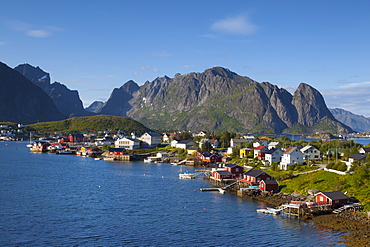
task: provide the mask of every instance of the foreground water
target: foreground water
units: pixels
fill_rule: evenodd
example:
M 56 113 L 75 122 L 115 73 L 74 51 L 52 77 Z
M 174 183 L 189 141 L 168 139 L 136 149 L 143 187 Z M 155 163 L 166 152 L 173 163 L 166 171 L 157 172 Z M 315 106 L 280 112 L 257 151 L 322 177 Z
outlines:
M 106 162 L 76 156 L 32 153 L 25 147 L 25 142 L 0 143 L 0 246 L 345 246 L 336 243 L 340 238 L 340 234 L 291 218 L 257 213 L 255 209 L 267 206 L 262 203 L 239 198 L 234 195 L 211 192 L 200 192 L 199 188 L 211 187 L 208 183 L 201 178 L 193 180 L 178 180 L 179 166 L 138 162 Z

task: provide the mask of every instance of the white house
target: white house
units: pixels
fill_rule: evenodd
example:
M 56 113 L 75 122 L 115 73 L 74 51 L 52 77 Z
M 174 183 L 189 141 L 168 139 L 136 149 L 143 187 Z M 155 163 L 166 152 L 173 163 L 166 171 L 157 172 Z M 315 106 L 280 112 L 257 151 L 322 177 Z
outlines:
M 305 160 L 314 160 L 321 159 L 321 152 L 317 149 L 309 144 L 301 149 L 300 150 L 303 155 Z
M 278 144 L 279 145 L 281 144 L 278 142 L 270 142 L 268 145 L 268 149 L 272 149 L 277 148 Z
M 170 139 L 169 137 L 171 137 L 165 133 L 164 133 L 162 137 L 162 141 L 165 143 L 168 143 Z
M 359 149 L 359 153 L 366 154 L 370 153 L 370 147 L 362 147 Z
M 272 148 L 265 152 L 265 161 L 271 164 L 274 162 L 280 162 L 282 158 L 283 154 L 283 151 L 281 149 L 277 148 Z
M 155 132 L 146 132 L 140 137 L 138 139 L 143 142 L 143 146 L 150 147 L 154 147 L 158 146 L 161 142 L 161 135 Z
M 213 148 L 219 148 L 219 141 L 216 139 L 201 139 L 199 143 L 199 147 L 202 148 L 205 143 L 208 142 L 212 147 Z
M 280 169 L 285 170 L 287 170 L 289 165 L 293 165 L 295 164 L 302 163 L 303 161 L 303 155 L 300 150 L 296 147 L 289 147 L 288 149 L 284 151 L 281 162 L 280 163 Z
M 244 136 L 241 138 L 248 140 L 249 142 L 253 142 L 255 138 L 254 136 Z
M 194 136 L 198 136 L 202 137 L 206 135 L 208 133 L 205 131 L 201 131 L 201 132 L 194 134 Z
M 242 147 L 247 141 L 248 143 L 248 139 L 238 138 L 232 138 L 230 142 L 230 147 L 234 148 L 238 146 L 239 143 Z
M 264 146 L 267 147 L 268 145 L 268 141 L 266 140 L 260 140 L 253 142 L 253 147 L 255 148 L 260 146 Z
M 123 137 L 125 138 L 121 138 L 115 141 L 115 148 L 123 148 L 132 150 L 141 148 L 140 147 L 140 140 L 136 139 L 128 138 Z
M 193 146 L 195 143 L 191 140 L 173 140 L 171 143 L 171 147 L 176 148 L 186 149 Z

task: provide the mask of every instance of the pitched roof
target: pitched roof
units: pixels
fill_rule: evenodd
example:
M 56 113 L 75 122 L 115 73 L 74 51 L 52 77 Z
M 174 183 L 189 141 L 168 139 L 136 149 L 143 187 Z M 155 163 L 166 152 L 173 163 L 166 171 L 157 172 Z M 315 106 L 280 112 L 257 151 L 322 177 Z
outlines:
M 370 147 L 362 147 L 362 148 L 365 152 L 366 153 L 370 153 Z
M 259 146 L 254 149 L 255 150 L 261 150 L 267 147 L 263 146 Z
M 264 182 L 266 184 L 278 184 L 276 180 L 274 179 L 270 180 L 263 180 L 260 182 Z
M 252 169 L 249 170 L 243 173 L 246 175 L 250 175 L 248 176 L 256 177 L 264 173 L 263 171 L 252 168 Z
M 221 175 L 233 175 L 233 174 L 226 170 L 218 170 L 214 171 Z
M 358 161 L 365 159 L 367 156 L 367 154 L 361 153 L 357 153 L 352 155 L 348 157 Z
M 322 194 L 328 198 L 332 200 L 338 200 L 345 199 L 349 199 L 349 197 L 340 191 L 330 191 L 328 192 L 321 192 L 318 194 Z
M 296 147 L 290 147 L 286 150 L 285 150 L 284 154 L 291 154 L 298 148 Z
M 303 152 L 311 148 L 314 148 L 310 145 L 308 145 L 306 146 L 299 150 L 301 150 L 301 152 Z
M 265 154 L 272 154 L 279 150 L 278 148 L 273 148 L 265 152 Z
M 147 132 L 147 134 L 153 137 L 161 137 L 161 135 L 159 133 L 155 132 Z

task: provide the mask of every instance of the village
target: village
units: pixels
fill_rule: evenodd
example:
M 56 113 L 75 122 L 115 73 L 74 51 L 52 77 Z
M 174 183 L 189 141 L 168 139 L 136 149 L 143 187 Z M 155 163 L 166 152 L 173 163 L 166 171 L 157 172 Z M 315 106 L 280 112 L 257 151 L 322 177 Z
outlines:
M 361 147 L 356 154 L 349 156 L 348 160 L 344 162 L 346 169 L 341 171 L 327 168 L 328 164 L 315 163 L 323 160 L 321 151 L 312 145 L 300 146 L 293 146 L 289 145 L 283 148 L 280 142 L 267 137 L 251 136 L 242 136 L 230 139 L 230 146 L 226 148 L 220 148 L 219 140 L 212 138 L 205 138 L 206 132 L 194 133 L 192 139 L 182 140 L 175 138 L 176 134 L 161 134 L 154 132 L 146 132 L 138 138 L 133 134 L 129 137 L 111 136 L 107 134 L 102 138 L 90 137 L 80 133 L 54 138 L 43 138 L 39 140 L 34 140 L 30 148 L 31 152 L 54 152 L 58 154 L 73 154 L 111 161 L 129 161 L 142 160 L 146 162 L 161 163 L 165 162 L 175 165 L 185 165 L 199 167 L 198 174 L 202 174 L 222 193 L 229 191 L 243 197 L 248 197 L 257 199 L 269 197 L 274 199 L 279 198 L 277 207 L 260 210 L 261 212 L 275 214 L 283 213 L 300 217 L 309 214 L 319 214 L 325 212 L 340 213 L 347 210 L 361 210 L 365 207 L 354 198 L 347 196 L 345 192 L 337 191 L 321 191 L 313 189 L 309 191 L 310 196 L 304 196 L 298 193 L 289 194 L 280 192 L 279 181 L 267 172 L 274 163 L 279 170 L 286 171 L 299 164 L 310 164 L 311 169 L 302 173 L 316 172 L 322 170 L 342 175 L 351 174 L 351 167 L 358 162 L 365 159 L 370 151 L 369 147 Z M 237 151 L 238 160 L 246 160 L 247 162 L 238 164 L 230 161 L 232 156 Z M 340 155 L 340 150 L 328 149 L 327 155 Z M 211 147 L 206 152 L 205 146 Z M 108 150 L 103 150 L 104 145 Z M 183 154 L 181 159 L 179 152 Z M 157 148 L 162 145 L 162 149 Z M 203 191 L 207 191 L 206 187 Z

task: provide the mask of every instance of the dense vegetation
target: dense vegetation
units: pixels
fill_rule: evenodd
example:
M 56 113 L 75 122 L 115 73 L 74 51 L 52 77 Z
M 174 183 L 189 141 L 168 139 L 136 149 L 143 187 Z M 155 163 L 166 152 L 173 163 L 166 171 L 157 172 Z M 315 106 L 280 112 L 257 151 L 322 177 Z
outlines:
M 116 116 L 102 115 L 96 115 L 98 116 L 80 117 L 75 117 L 59 121 L 49 122 L 45 122 L 28 125 L 25 127 L 29 131 L 33 131 L 46 133 L 59 132 L 63 132 L 70 131 L 68 132 L 90 131 L 94 130 L 97 131 L 114 130 L 119 131 L 123 134 L 129 134 L 133 132 L 139 135 L 151 130 L 146 127 L 140 123 L 134 120 L 128 118 Z

